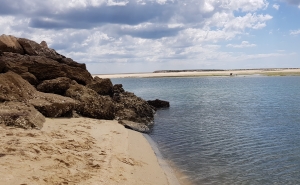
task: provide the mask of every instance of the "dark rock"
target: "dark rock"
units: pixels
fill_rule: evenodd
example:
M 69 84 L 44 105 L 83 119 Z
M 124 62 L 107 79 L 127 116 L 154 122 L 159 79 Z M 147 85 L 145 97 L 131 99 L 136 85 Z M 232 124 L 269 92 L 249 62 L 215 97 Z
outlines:
M 87 87 L 97 92 L 98 94 L 103 95 L 107 95 L 112 96 L 113 85 L 110 79 L 107 78 L 103 79 L 96 76 L 91 83 L 86 86 Z
M 25 103 L 17 102 L 7 102 L 3 103 L 0 103 L 0 124 L 4 124 L 8 126 L 20 127 L 25 129 L 34 128 L 41 129 L 43 126 L 44 121 L 45 123 L 45 117 L 32 106 L 30 105 L 26 105 Z
M 3 52 L 11 52 L 15 53 L 24 54 L 24 51 L 22 47 L 17 40 L 17 38 L 13 36 L 9 35 L 6 35 L 4 34 L 0 36 L 0 50 Z
M 166 101 L 157 99 L 155 100 L 148 100 L 147 102 L 152 106 L 156 108 L 165 108 L 170 107 L 170 105 L 168 101 Z
M 117 119 L 120 120 L 127 120 L 131 121 L 145 124 L 145 125 L 149 126 L 153 125 L 154 116 L 154 112 L 155 112 L 152 108 L 146 101 L 141 98 L 138 97 L 132 93 L 129 92 L 119 93 L 120 98 L 119 102 L 115 102 L 115 114 Z
M 84 70 L 86 70 L 86 65 L 83 63 L 78 63 L 74 61 L 70 58 L 63 58 L 57 61 L 60 63 L 65 64 L 69 66 L 76 67 L 78 67 Z
M 11 101 L 25 102 L 29 105 L 32 105 L 38 110 L 45 116 L 50 117 L 59 117 L 68 115 L 75 107 L 76 103 L 73 99 L 53 94 L 49 94 L 36 91 L 36 89 L 19 75 L 15 73 L 11 72 L 6 72 L 8 73 L 0 74 L 0 102 Z
M 106 119 L 110 120 L 114 119 L 114 105 L 110 97 L 104 96 L 99 95 L 98 93 L 93 90 L 82 85 L 75 83 L 71 83 L 70 88 L 66 91 L 65 95 L 75 100 L 77 100 L 77 104 L 76 111 L 81 115 L 93 118 L 102 119 Z
M 63 56 L 59 54 L 54 50 L 43 45 L 37 43 L 31 40 L 23 38 L 17 38 L 18 43 L 21 45 L 24 50 L 24 53 L 33 56 L 40 56 L 50 58 L 54 60 L 58 60 L 63 58 Z
M 122 93 L 126 91 L 123 89 L 123 85 L 121 84 L 115 84 L 113 87 L 113 93 Z
M 124 128 L 126 128 L 140 132 L 147 133 L 151 132 L 150 131 L 149 127 L 142 123 L 139 123 L 125 120 L 121 120 L 118 122 L 126 127 Z
M 52 93 L 62 95 L 64 95 L 67 89 L 69 89 L 70 85 L 72 80 L 66 77 L 61 77 L 54 79 L 50 80 L 46 80 L 42 82 L 42 83 L 37 86 L 37 90 L 43 92 L 48 93 Z
M 76 81 L 81 84 L 89 84 L 93 79 L 90 73 L 86 70 L 79 67 L 75 67 L 64 64 L 59 62 L 52 59 L 41 56 L 30 56 L 22 55 L 14 53 L 4 53 L 4 55 L 0 56 L 0 63 L 2 67 L 2 72 L 12 71 L 18 74 L 22 74 L 28 72 L 32 74 L 36 77 L 39 82 L 46 80 L 54 79 L 60 77 L 66 77 Z

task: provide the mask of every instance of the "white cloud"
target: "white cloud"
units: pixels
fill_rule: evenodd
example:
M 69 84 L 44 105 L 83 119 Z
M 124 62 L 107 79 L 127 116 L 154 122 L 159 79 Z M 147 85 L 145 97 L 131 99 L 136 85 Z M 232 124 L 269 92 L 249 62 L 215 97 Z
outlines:
M 275 3 L 272 7 L 277 10 L 279 10 L 280 6 L 281 5 L 276 4 Z
M 251 47 L 255 47 L 256 45 L 255 44 L 251 44 L 247 41 L 242 41 L 241 44 L 227 44 L 226 47 L 241 48 Z
M 296 35 L 300 34 L 300 29 L 298 30 L 292 30 L 290 31 L 290 35 Z

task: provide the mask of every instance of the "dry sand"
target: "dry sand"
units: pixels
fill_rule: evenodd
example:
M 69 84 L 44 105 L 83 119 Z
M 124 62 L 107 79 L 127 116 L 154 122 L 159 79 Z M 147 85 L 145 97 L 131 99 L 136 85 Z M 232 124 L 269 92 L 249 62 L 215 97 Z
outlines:
M 258 69 L 240 70 L 236 70 L 216 71 L 210 71 L 190 72 L 177 72 L 157 73 L 147 73 L 117 74 L 96 74 L 92 76 L 97 76 L 101 78 L 140 78 L 161 77 L 188 77 L 207 76 L 230 76 L 231 72 L 233 76 L 240 75 L 256 75 L 254 74 L 261 75 L 279 76 L 296 75 L 300 75 L 300 69 L 296 68 L 294 69 L 290 69 L 286 68 L 286 69 L 279 68 L 273 69 Z
M 178 181 L 171 176 L 167 176 L 170 172 L 166 173 L 161 167 L 150 145 L 142 134 L 131 130 L 126 129 L 115 121 L 99 120 L 86 118 L 58 119 L 53 119 L 47 118 L 42 130 L 25 130 L 18 128 L 0 126 L 0 184 L 11 185 L 41 185 L 45 184 L 50 185 L 58 184 L 107 185 L 157 185 L 178 184 Z

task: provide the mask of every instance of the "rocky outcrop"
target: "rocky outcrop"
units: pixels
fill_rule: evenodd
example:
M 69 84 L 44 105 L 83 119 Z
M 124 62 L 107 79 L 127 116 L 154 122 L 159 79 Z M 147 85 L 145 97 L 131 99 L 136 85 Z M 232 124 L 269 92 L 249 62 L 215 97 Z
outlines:
M 42 128 L 43 116 L 50 117 L 58 117 L 83 116 L 100 119 L 117 119 L 122 124 L 128 128 L 142 132 L 148 132 L 153 124 L 154 114 L 154 107 L 144 100 L 123 89 L 122 84 L 113 85 L 110 79 L 102 79 L 98 77 L 93 78 L 86 68 L 85 64 L 81 64 L 76 62 L 71 59 L 59 54 L 54 50 L 48 47 L 47 43 L 43 41 L 39 44 L 28 39 L 2 35 L 0 38 L 0 123 L 4 123 L 7 125 L 12 125 L 24 128 Z
M 41 129 L 45 121 L 45 117 L 38 111 L 32 106 L 19 102 L 7 102 L 3 103 L 0 103 L 0 124 L 4 124 L 8 126 L 12 126 L 19 127 L 27 129 L 30 128 L 34 128 Z
M 13 36 L 3 34 L 3 35 L 0 36 L 0 50 L 3 52 L 11 52 L 15 53 L 24 54 L 24 51 L 22 47 L 17 40 L 17 38 Z
M 117 119 L 120 120 L 126 120 L 140 123 L 144 123 L 147 126 L 151 126 L 153 125 L 154 115 L 154 111 L 150 105 L 144 100 L 143 99 L 138 97 L 132 93 L 129 92 L 119 93 L 119 101 L 115 103 L 115 114 Z
M 87 87 L 97 92 L 98 94 L 103 95 L 107 95 L 112 96 L 113 89 L 113 85 L 110 79 L 103 79 L 96 76 L 91 83 L 87 85 Z
M 149 100 L 146 102 L 150 103 L 148 104 L 156 108 L 166 108 L 170 107 L 170 105 L 168 101 L 161 100 L 157 99 L 153 100 Z
M 93 118 L 102 119 L 106 119 L 111 120 L 115 118 L 114 111 L 114 105 L 111 98 L 106 96 L 102 96 L 93 90 L 82 85 L 75 83 L 70 84 L 70 88 L 66 91 L 65 95 L 77 101 L 76 111 L 81 115 Z
M 12 71 L 20 75 L 25 73 L 29 73 L 33 75 L 37 80 L 40 83 L 45 80 L 49 80 L 54 79 L 60 77 L 66 77 L 76 81 L 81 84 L 85 85 L 90 83 L 93 79 L 90 73 L 86 70 L 80 67 L 76 67 L 65 64 L 52 59 L 40 56 L 30 56 L 22 55 L 14 53 L 9 53 L 5 52 L 0 58 L 0 62 L 2 67 L 2 74 L 8 71 Z
M 70 98 L 57 95 L 53 94 L 49 94 L 36 91 L 36 89 L 19 75 L 15 73 L 11 72 L 6 72 L 8 73 L 0 74 L 0 102 L 14 101 L 15 102 L 22 102 L 33 106 L 42 113 L 45 117 L 59 117 L 69 115 L 75 107 L 76 101 Z
M 50 80 L 46 80 L 42 82 L 42 83 L 37 86 L 37 90 L 43 92 L 48 93 L 52 93 L 56 94 L 63 95 L 65 94 L 66 90 L 68 90 L 72 81 L 72 80 L 66 77 L 61 77 L 54 79 Z

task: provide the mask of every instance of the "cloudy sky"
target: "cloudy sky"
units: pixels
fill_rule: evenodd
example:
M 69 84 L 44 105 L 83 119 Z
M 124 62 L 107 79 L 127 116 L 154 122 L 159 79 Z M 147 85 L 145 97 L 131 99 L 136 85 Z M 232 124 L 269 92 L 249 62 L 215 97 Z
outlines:
M 49 0 L 45 1 L 37 0 L 0 0 L 0 34 L 5 34 L 28 38 L 38 42 L 45 40 L 49 46 L 64 55 L 82 63 L 86 63 L 89 71 L 95 74 L 142 72 L 151 72 L 155 70 L 172 69 L 229 69 L 279 67 L 300 67 L 300 0 Z

